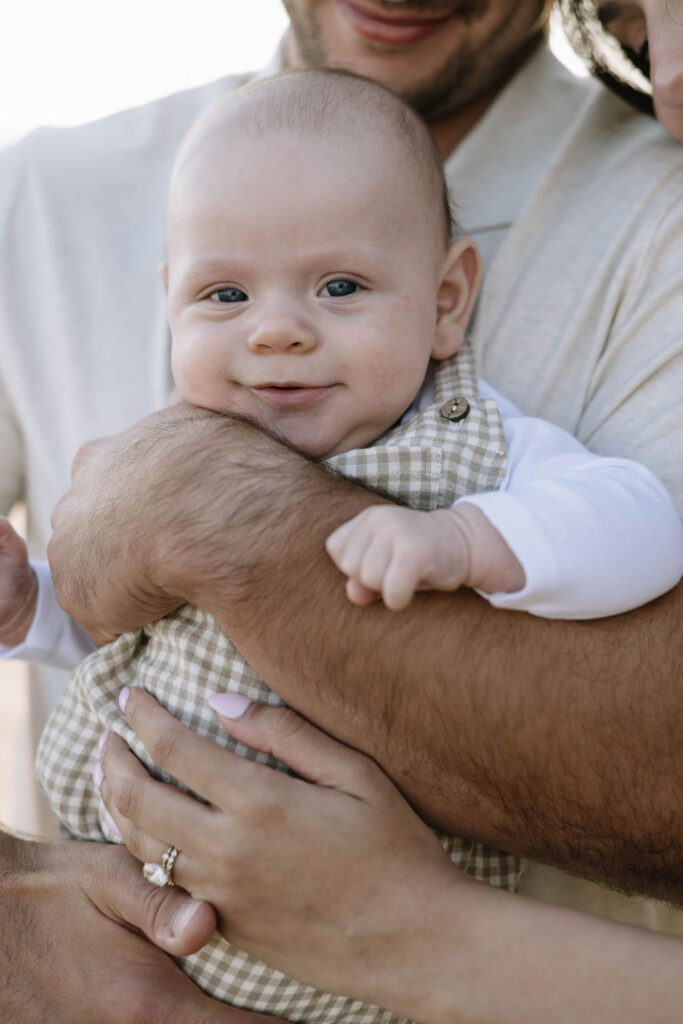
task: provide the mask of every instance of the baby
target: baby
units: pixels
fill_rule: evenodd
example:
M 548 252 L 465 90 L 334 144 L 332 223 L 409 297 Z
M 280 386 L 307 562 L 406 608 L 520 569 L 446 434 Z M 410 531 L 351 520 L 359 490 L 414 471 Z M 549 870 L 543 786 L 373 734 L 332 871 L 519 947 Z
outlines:
M 380 594 L 391 609 L 404 608 L 416 588 L 476 587 L 494 603 L 555 616 L 582 617 L 614 613 L 644 602 L 678 582 L 683 558 L 683 533 L 667 495 L 651 474 L 630 462 L 595 458 L 558 428 L 524 417 L 476 378 L 465 336 L 481 273 L 476 248 L 467 238 L 450 242 L 451 226 L 441 164 L 430 134 L 418 117 L 387 89 L 345 73 L 308 71 L 257 82 L 227 97 L 201 119 L 180 148 L 168 200 L 166 283 L 176 385 L 183 399 L 219 412 L 247 417 L 317 461 L 411 508 L 380 502 L 332 534 L 327 549 L 345 576 L 350 599 L 362 605 Z M 78 837 L 116 840 L 91 777 L 101 731 L 113 727 L 156 775 L 160 775 L 119 712 L 118 695 L 123 686 L 144 686 L 184 723 L 241 753 L 284 767 L 237 745 L 219 728 L 207 704 L 208 695 L 226 688 L 256 700 L 280 702 L 242 659 L 210 615 L 186 605 L 171 616 L 120 638 L 88 658 L 73 677 L 43 735 L 38 760 L 39 776 L 62 822 Z M 390 1012 L 311 989 L 215 938 L 201 951 L 180 964 L 207 992 L 236 1005 L 302 1022 L 396 1022 Z M 456 863 L 481 880 L 513 889 L 519 872 L 518 859 L 467 840 L 442 836 L 443 845 Z

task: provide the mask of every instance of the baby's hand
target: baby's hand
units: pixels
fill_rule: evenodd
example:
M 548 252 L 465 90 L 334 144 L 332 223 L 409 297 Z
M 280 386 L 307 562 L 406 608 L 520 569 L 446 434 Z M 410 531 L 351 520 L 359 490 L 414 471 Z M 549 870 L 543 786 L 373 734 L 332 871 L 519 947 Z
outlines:
M 477 507 L 467 503 L 462 503 L 453 508 L 427 512 L 386 505 L 372 506 L 338 528 L 327 540 L 326 548 L 335 564 L 348 578 L 346 586 L 347 595 L 354 604 L 365 605 L 381 597 L 388 608 L 395 611 L 405 608 L 418 588 L 450 591 L 466 585 L 488 593 L 517 591 L 525 586 L 525 575 L 521 565 L 500 534 Z
M 327 551 L 337 566 L 348 578 L 346 586 L 347 595 L 354 604 L 365 605 L 381 596 L 388 608 L 395 611 L 403 609 L 409 604 L 416 589 L 454 590 L 468 582 L 470 571 L 470 553 L 468 539 L 458 516 L 450 509 L 427 512 L 386 505 L 377 505 L 367 509 L 337 529 L 326 541 Z
M 10 647 L 18 646 L 24 640 L 35 615 L 38 589 L 36 579 L 28 561 L 26 546 L 6 518 L 0 516 L 0 643 Z

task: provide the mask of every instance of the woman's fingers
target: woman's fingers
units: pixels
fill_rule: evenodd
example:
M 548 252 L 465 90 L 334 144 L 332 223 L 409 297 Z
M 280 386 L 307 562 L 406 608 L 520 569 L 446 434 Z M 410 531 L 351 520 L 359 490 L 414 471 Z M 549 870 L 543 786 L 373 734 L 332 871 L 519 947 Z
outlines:
M 338 789 L 351 795 L 367 800 L 375 786 L 386 792 L 387 778 L 371 759 L 334 739 L 287 707 L 275 707 L 255 702 L 238 708 L 239 716 L 235 718 L 235 694 L 219 694 L 213 696 L 210 702 L 225 729 L 237 740 L 254 749 L 271 755 L 281 761 L 306 780 L 324 787 Z M 231 785 L 227 778 L 224 784 Z
M 263 765 L 240 757 L 189 730 L 169 714 L 145 691 L 133 688 L 125 703 L 125 714 L 128 722 L 142 741 L 154 762 L 196 793 L 223 809 L 239 808 L 255 794 L 273 798 L 296 781 Z M 270 706 L 254 702 L 237 718 L 222 717 L 221 722 L 234 738 L 252 748 L 274 756 L 308 781 L 366 798 L 377 785 L 384 793 L 391 784 L 372 760 L 332 738 L 288 708 Z M 143 797 L 132 784 L 125 791 L 126 803 L 135 809 Z M 221 695 L 216 695 L 211 702 L 219 716 Z M 154 820 L 154 807 L 146 808 L 145 822 Z M 230 714 L 234 714 L 235 695 L 229 694 Z M 127 817 L 131 816 L 121 807 L 115 794 L 118 806 Z M 244 708 L 244 698 L 240 698 L 240 709 Z
M 156 861 L 171 844 L 192 854 L 199 843 L 198 837 L 204 835 L 211 828 L 212 820 L 211 808 L 173 787 L 153 779 L 120 737 L 112 732 L 101 750 L 101 760 L 104 776 L 100 789 L 101 796 L 126 846 L 141 861 Z
M 228 808 L 230 804 L 230 793 L 241 804 L 241 792 L 258 784 L 258 777 L 264 773 L 273 774 L 264 766 L 245 759 L 217 745 L 214 741 L 201 736 L 184 726 L 171 715 L 149 694 L 138 688 L 132 688 L 121 702 L 128 723 L 142 741 L 153 762 L 208 802 Z M 131 794 L 131 800 L 135 803 L 135 794 Z

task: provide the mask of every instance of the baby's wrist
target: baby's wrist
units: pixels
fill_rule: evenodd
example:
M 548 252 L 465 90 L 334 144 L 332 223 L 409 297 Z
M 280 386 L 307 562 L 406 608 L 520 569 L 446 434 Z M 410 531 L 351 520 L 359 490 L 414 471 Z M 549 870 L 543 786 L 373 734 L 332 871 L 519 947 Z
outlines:
M 523 588 L 526 582 L 525 573 L 519 561 L 497 529 L 491 524 L 483 512 L 476 506 L 465 501 L 448 510 L 456 520 L 468 553 L 468 570 L 465 585 L 484 593 L 515 592 Z
M 29 568 L 27 585 L 23 593 L 16 598 L 9 614 L 0 626 L 0 643 L 11 649 L 20 645 L 25 641 L 35 617 L 38 597 L 38 585 L 36 576 L 33 570 Z

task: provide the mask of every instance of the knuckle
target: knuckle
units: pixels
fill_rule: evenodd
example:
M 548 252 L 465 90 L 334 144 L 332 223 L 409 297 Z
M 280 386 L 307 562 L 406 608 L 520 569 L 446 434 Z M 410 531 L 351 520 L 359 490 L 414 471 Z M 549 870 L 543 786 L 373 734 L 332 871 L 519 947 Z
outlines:
M 118 827 L 124 839 L 126 848 L 139 860 L 145 861 L 142 839 L 142 834 L 139 829 L 127 822 L 123 822 Z
M 278 793 L 273 785 L 273 777 L 275 773 L 271 769 L 267 769 L 267 774 L 260 773 L 251 780 L 248 793 L 236 802 L 233 808 L 233 814 L 236 825 L 235 830 L 226 846 L 227 863 L 235 870 L 235 878 L 239 878 L 243 868 L 251 862 L 255 847 L 259 844 L 267 830 L 277 825 L 283 817 L 283 809 Z
M 113 802 L 119 813 L 127 819 L 135 820 L 139 812 L 141 801 L 140 786 L 125 772 L 121 771 L 114 780 L 108 780 Z
M 79 447 L 73 459 L 71 466 L 71 474 L 72 478 L 82 469 L 89 459 L 97 443 L 96 441 L 88 441 Z
M 228 897 L 231 890 L 238 882 L 243 873 L 243 866 L 248 862 L 248 857 L 243 851 L 244 844 L 240 837 L 240 832 L 236 830 L 235 834 L 231 836 L 231 842 L 222 844 L 220 849 L 216 851 L 215 865 L 217 878 L 221 881 L 221 893 Z
M 155 763 L 162 767 L 167 767 L 173 764 L 175 760 L 179 745 L 177 732 L 172 728 L 156 733 L 144 742 Z
M 354 772 L 357 782 L 365 789 L 372 788 L 376 783 L 380 775 L 380 771 L 376 763 L 370 758 L 364 756 L 358 759 L 354 766 Z
M 279 706 L 274 708 L 268 708 L 271 712 L 270 719 L 270 732 L 279 739 L 289 739 L 299 734 L 305 729 L 307 724 L 305 720 L 292 709 L 285 706 Z M 266 705 L 262 705 L 266 709 Z
M 171 889 L 145 884 L 142 899 L 142 913 L 146 932 L 150 935 L 159 935 L 171 919 L 177 902 L 177 894 Z
M 382 582 L 383 578 L 382 573 L 377 571 L 373 568 L 369 569 L 363 568 L 359 574 L 360 582 L 368 589 L 377 591 L 381 590 Z

